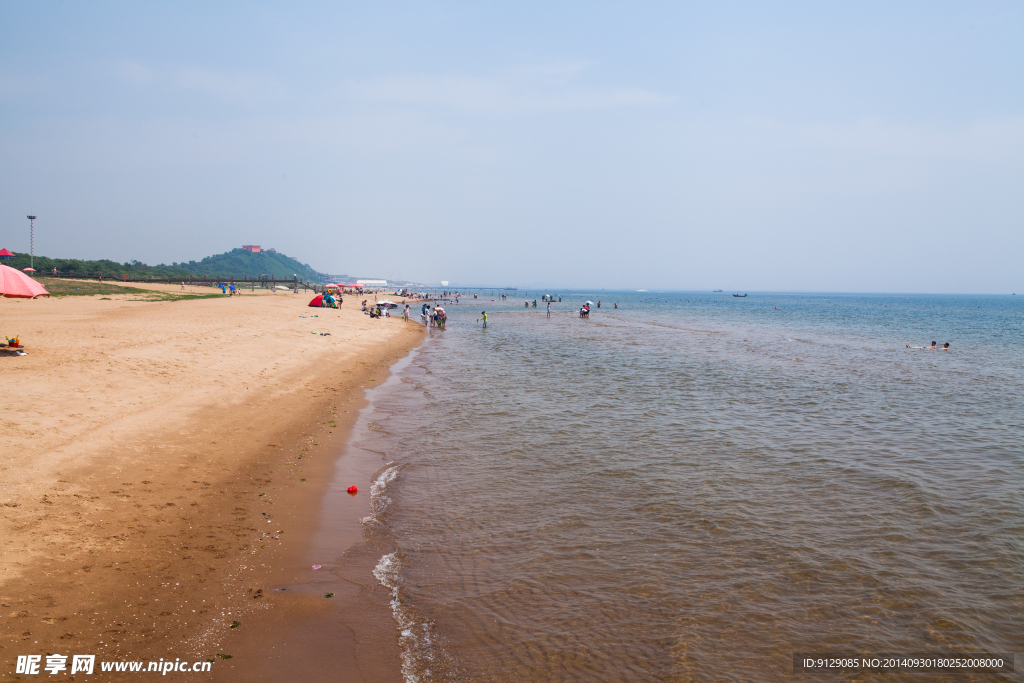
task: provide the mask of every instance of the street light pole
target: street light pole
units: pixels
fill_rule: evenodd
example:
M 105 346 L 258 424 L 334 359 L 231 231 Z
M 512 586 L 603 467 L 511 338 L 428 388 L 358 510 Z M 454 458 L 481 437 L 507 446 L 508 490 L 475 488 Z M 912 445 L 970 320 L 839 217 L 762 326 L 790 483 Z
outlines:
M 37 217 L 30 215 L 26 217 L 30 220 L 30 268 L 34 268 L 34 221 Z

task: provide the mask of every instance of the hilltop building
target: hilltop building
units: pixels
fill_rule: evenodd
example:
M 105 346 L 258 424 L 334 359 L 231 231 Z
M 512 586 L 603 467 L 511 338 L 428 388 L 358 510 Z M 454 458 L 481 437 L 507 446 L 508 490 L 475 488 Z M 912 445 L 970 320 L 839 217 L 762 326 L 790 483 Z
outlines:
M 242 245 L 242 249 L 249 251 L 253 253 L 261 253 L 261 245 Z
M 2 249 L 0 249 L 0 259 L 5 261 L 17 255 L 5 248 Z

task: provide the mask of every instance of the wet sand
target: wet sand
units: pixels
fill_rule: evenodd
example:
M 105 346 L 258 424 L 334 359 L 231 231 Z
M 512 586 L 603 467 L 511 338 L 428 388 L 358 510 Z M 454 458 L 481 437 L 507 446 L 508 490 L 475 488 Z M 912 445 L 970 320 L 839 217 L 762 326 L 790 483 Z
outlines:
M 367 387 L 386 378 L 388 367 L 422 340 L 424 328 L 396 319 L 370 320 L 352 296 L 339 311 L 306 307 L 311 294 L 257 293 L 232 298 L 147 302 L 134 295 L 0 301 L 0 333 L 19 334 L 29 355 L 0 357 L 6 400 L 0 419 L 0 525 L 5 541 L 0 563 L 0 646 L 8 680 L 18 680 L 13 663 L 22 654 L 95 654 L 99 660 L 214 659 L 212 680 L 251 680 L 261 671 L 271 680 L 293 680 L 329 670 L 333 680 L 398 680 L 398 651 L 383 589 L 348 596 L 336 576 L 312 571 L 307 562 L 312 534 L 320 522 L 321 500 L 335 473 L 335 464 Z M 361 490 L 338 522 L 352 530 L 368 501 L 369 475 L 353 460 L 352 474 Z M 270 676 L 281 651 L 290 650 L 283 633 L 326 654 L 318 659 L 291 657 L 285 673 Z M 283 584 L 302 584 L 304 589 L 276 591 Z M 196 674 L 169 674 L 167 680 L 194 678 Z M 179 286 L 147 286 L 178 293 Z M 335 588 L 317 586 L 320 577 Z

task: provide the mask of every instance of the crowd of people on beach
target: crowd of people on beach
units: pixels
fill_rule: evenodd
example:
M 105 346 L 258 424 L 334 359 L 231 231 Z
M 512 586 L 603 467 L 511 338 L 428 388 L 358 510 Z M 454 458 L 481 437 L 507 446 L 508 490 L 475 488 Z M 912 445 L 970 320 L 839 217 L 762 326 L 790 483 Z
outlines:
M 428 303 L 422 303 L 421 310 L 420 321 L 427 327 L 434 327 L 444 329 L 447 321 L 447 314 L 442 306 L 436 305 L 432 308 Z M 406 304 L 402 312 L 401 317 L 403 321 L 408 322 L 412 320 L 412 313 L 410 305 Z
M 361 310 L 365 313 L 369 315 L 371 319 L 377 319 L 385 317 L 390 318 L 390 313 L 389 306 L 383 302 L 377 302 L 372 305 L 368 305 L 368 300 L 363 300 L 361 304 Z
M 457 305 L 459 301 L 460 293 L 456 291 L 444 291 L 438 296 L 425 293 L 410 295 L 422 302 L 420 314 L 420 320 L 423 325 L 430 328 L 445 329 L 447 322 L 447 311 L 437 302 L 444 301 Z M 367 298 L 361 301 L 361 311 L 372 319 L 391 318 L 390 308 L 397 308 L 399 305 L 385 299 L 370 303 Z M 328 287 L 320 297 L 320 302 L 314 301 L 309 305 L 336 308 L 344 301 L 340 291 L 335 292 Z M 544 294 L 540 301 L 536 299 L 524 301 L 524 308 L 538 308 L 541 302 L 545 303 L 546 317 L 551 318 L 553 303 L 562 301 L 562 297 L 550 294 Z M 588 300 L 580 308 L 578 314 L 581 319 L 588 319 L 595 303 Z M 405 323 L 412 320 L 412 309 L 409 303 L 405 304 L 400 316 Z M 483 310 L 478 321 L 483 323 L 483 327 L 487 328 L 488 314 Z M 507 300 L 509 295 L 503 293 L 498 295 L 500 299 Z M 597 301 L 595 306 L 600 309 L 603 302 Z M 433 306 L 423 299 L 433 300 Z M 925 347 L 911 347 L 908 343 L 907 347 L 920 349 Z M 479 295 L 474 293 L 472 298 L 477 299 Z M 926 348 L 936 348 L 934 341 L 932 347 Z M 948 351 L 948 342 L 944 348 Z

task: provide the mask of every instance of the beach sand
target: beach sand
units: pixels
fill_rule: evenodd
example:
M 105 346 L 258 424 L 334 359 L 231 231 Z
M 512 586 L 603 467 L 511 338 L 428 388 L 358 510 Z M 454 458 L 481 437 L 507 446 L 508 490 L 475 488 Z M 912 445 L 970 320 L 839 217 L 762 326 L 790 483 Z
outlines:
M 400 680 L 398 648 L 384 590 L 345 595 L 345 585 L 332 589 L 340 600 L 326 600 L 318 587 L 288 592 L 273 590 L 283 582 L 309 582 L 327 573 L 311 574 L 308 546 L 321 517 L 320 504 L 367 388 L 386 378 L 389 366 L 423 340 L 424 327 L 397 319 L 370 320 L 350 296 L 340 310 L 308 308 L 312 294 L 261 293 L 183 301 L 142 301 L 137 294 L 0 301 L 0 333 L 20 334 L 27 356 L 0 356 L 5 403 L 0 418 L 0 529 L 5 540 L 0 561 L 0 648 L 10 681 L 18 654 L 94 654 L 100 660 L 214 659 L 212 680 L 252 680 L 263 670 L 266 680 L 296 680 L 304 676 L 292 661 L 286 676 L 259 662 L 286 647 L 285 633 L 326 655 L 307 664 L 307 674 L 328 666 L 333 680 Z M 377 463 L 344 463 L 361 491 L 340 514 L 336 545 L 358 541 L 358 517 L 366 513 L 370 481 Z M 171 674 L 165 680 L 195 680 L 196 673 Z M 180 287 L 152 285 L 142 287 L 180 293 Z

